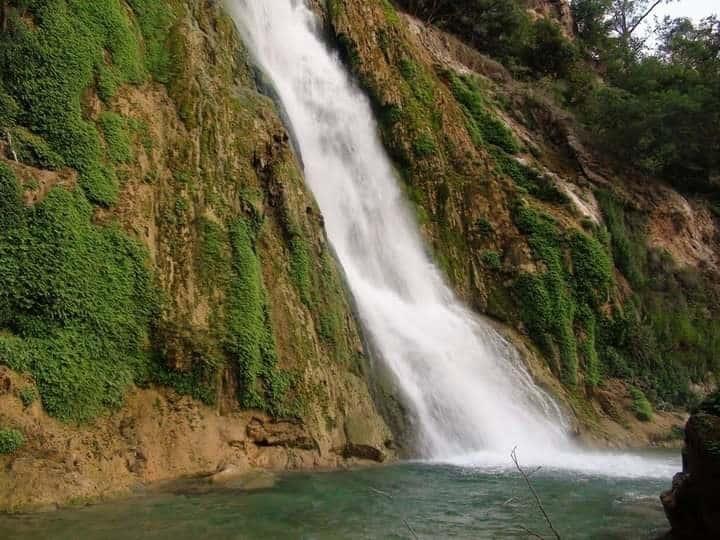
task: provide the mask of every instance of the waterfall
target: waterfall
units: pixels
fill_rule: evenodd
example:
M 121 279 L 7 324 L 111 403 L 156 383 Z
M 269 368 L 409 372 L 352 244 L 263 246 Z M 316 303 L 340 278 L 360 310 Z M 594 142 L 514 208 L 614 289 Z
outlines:
M 567 425 L 556 403 L 533 383 L 518 354 L 490 326 L 461 304 L 427 254 L 391 162 L 380 142 L 370 103 L 347 73 L 338 56 L 323 42 L 319 20 L 302 2 L 295 0 L 227 0 L 227 6 L 256 62 L 273 83 L 296 139 L 308 184 L 324 216 L 328 237 L 344 270 L 364 330 L 381 359 L 397 381 L 403 399 L 415 422 L 420 458 L 484 465 L 508 465 L 510 452 L 515 445 L 523 462 L 585 468 L 591 460 L 575 451 L 567 434 Z M 597 470 L 616 466 L 598 457 Z

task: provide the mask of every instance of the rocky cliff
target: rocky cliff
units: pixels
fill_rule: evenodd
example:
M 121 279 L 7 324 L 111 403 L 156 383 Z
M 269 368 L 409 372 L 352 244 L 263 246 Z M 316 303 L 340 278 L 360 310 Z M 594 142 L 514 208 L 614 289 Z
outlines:
M 373 401 L 366 378 L 370 364 L 337 266 L 324 234 L 322 217 L 304 184 L 289 138 L 272 101 L 261 92 L 232 23 L 216 2 L 188 0 L 169 3 L 111 0 L 100 2 L 3 2 L 0 177 L 0 281 L 0 370 L 0 429 L 23 440 L 12 452 L 0 453 L 0 508 L 10 508 L 101 496 L 145 482 L 209 473 L 228 466 L 285 468 L 332 467 L 359 461 L 382 461 L 393 456 L 392 436 Z
M 518 74 L 470 46 L 482 30 L 456 32 L 466 41 L 398 11 L 390 1 L 330 0 L 327 11 L 328 26 L 347 63 L 374 104 L 382 137 L 395 163 L 429 245 L 456 291 L 473 307 L 512 328 L 514 341 L 528 344 L 535 377 L 567 403 L 579 420 L 579 431 L 594 439 L 642 443 L 675 438 L 683 414 L 664 414 L 712 388 L 717 365 L 720 296 L 718 276 L 719 226 L 711 205 L 702 197 L 684 196 L 658 180 L 642 174 L 604 153 L 557 97 L 557 76 Z M 565 2 L 528 2 L 533 18 L 548 16 L 569 30 Z M 448 19 L 441 20 L 444 29 L 465 28 L 468 18 L 447 8 Z M 434 21 L 432 10 L 423 10 L 424 2 L 400 2 Z

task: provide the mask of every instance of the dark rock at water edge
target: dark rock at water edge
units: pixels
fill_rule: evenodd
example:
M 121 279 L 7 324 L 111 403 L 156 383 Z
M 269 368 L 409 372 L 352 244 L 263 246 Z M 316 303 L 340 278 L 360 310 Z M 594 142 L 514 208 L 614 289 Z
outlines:
M 685 429 L 685 446 L 683 450 L 683 472 L 676 474 L 673 480 L 672 488 L 661 495 L 661 500 L 672 529 L 666 537 L 675 540 L 720 538 L 720 417 L 712 399 L 702 404 L 690 418 Z

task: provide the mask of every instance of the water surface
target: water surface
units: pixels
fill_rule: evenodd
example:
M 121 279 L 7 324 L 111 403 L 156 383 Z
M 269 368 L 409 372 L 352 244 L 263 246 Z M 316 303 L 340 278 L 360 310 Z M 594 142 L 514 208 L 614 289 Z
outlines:
M 166 491 L 147 491 L 126 500 L 79 509 L 73 509 L 44 514 L 0 517 L 0 539 L 48 539 L 127 540 L 134 539 L 370 539 L 379 538 L 412 539 L 414 534 L 423 539 L 445 538 L 472 539 L 530 538 L 524 527 L 551 537 L 521 477 L 511 469 L 478 469 L 416 463 L 353 471 L 325 473 L 292 473 L 280 477 L 274 487 L 258 491 L 245 492 L 239 489 L 211 489 L 201 482 L 179 484 Z M 555 525 L 565 539 L 654 539 L 668 528 L 657 494 L 669 486 L 669 478 L 615 478 L 552 470 L 541 470 L 532 476 L 532 481 Z M 671 460 L 664 454 L 656 459 Z

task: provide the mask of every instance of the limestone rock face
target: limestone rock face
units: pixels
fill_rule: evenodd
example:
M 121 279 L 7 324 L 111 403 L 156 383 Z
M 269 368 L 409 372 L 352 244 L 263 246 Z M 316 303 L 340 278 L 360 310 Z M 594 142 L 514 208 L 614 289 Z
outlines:
M 683 472 L 676 474 L 673 480 L 672 488 L 661 495 L 661 500 L 672 529 L 670 537 L 677 540 L 708 538 L 720 538 L 720 452 L 720 416 L 704 412 L 700 412 L 690 417 L 686 427 L 685 447 L 683 451 Z

